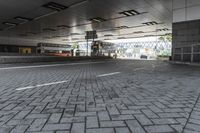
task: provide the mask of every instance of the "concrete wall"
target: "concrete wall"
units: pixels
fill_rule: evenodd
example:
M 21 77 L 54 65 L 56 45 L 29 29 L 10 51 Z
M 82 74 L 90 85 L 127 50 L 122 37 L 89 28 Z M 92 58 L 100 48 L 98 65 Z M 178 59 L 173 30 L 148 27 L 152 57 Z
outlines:
M 176 22 L 188 21 L 193 20 L 200 19 L 200 0 L 173 0 L 173 20 L 174 24 Z
M 173 57 L 172 57 L 174 61 L 193 62 L 200 62 L 200 0 L 173 0 L 173 44 L 172 53 Z

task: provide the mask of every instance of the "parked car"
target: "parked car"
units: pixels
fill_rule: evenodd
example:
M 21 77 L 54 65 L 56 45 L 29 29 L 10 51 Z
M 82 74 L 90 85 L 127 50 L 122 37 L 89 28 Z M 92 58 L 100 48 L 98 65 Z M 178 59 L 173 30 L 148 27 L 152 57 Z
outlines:
M 148 59 L 148 56 L 146 55 L 142 55 L 141 54 L 140 59 Z

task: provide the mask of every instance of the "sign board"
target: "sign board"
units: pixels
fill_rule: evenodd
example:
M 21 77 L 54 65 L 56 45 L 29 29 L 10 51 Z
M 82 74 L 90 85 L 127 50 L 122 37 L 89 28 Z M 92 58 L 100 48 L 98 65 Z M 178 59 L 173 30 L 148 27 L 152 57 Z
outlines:
M 97 33 L 96 31 L 87 31 L 86 34 L 85 39 L 94 39 L 98 38 Z

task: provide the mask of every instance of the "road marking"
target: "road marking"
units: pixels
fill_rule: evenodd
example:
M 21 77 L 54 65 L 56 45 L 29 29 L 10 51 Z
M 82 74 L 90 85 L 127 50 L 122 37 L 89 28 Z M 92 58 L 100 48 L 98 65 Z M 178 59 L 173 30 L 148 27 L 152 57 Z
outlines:
M 46 86 L 55 85 L 56 84 L 60 84 L 68 82 L 69 81 L 57 81 L 59 82 L 54 82 L 42 84 L 33 86 L 30 86 L 18 88 L 15 90 L 23 90 L 35 88 Z
M 0 68 L 0 70 L 7 70 L 16 69 L 20 69 L 35 68 L 39 68 L 48 67 L 61 66 L 65 66 L 80 65 L 95 64 L 105 63 L 110 62 L 114 62 L 112 61 L 108 61 L 104 62 L 106 61 L 102 61 L 100 62 L 92 62 L 78 63 L 73 63 L 59 64 L 46 65 L 42 65 L 28 66 L 24 66 L 14 67 Z
M 114 73 L 109 73 L 96 76 L 98 77 L 102 77 L 114 75 L 122 73 L 120 72 L 112 72 Z

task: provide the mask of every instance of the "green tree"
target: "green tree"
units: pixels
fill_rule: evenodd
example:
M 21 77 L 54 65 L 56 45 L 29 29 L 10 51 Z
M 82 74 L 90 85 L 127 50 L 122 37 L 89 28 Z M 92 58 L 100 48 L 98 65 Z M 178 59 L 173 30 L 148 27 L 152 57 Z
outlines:
M 168 42 L 172 42 L 172 34 L 166 34 L 160 37 L 159 38 L 160 41 Z
M 79 47 L 78 43 L 73 43 L 72 46 L 73 49 L 79 49 Z

